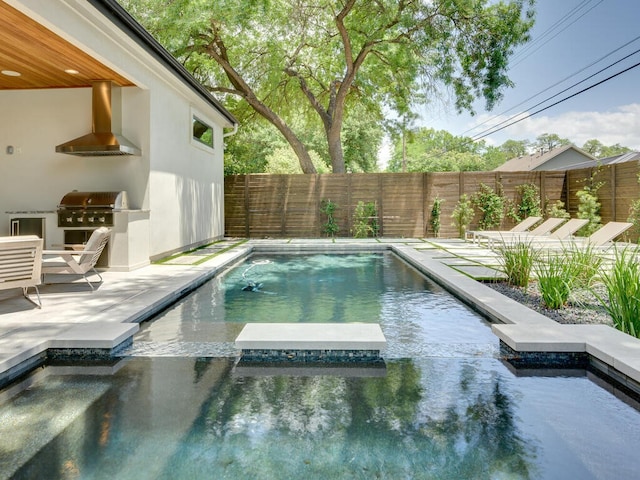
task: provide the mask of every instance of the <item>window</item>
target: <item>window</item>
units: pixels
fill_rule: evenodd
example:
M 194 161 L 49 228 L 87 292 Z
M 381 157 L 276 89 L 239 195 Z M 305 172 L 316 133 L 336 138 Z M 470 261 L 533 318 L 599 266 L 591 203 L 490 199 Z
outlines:
M 194 115 L 192 121 L 192 130 L 193 138 L 199 142 L 213 149 L 213 131 L 212 127 L 207 124 Z

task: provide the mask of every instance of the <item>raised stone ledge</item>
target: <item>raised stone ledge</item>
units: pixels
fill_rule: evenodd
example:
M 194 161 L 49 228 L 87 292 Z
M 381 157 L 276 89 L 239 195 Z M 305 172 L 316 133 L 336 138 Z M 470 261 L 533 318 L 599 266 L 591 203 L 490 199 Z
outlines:
M 250 323 L 245 326 L 236 339 L 235 346 L 242 351 L 243 360 L 259 361 L 336 362 L 358 362 L 378 360 L 380 351 L 386 347 L 386 340 L 379 324 L 367 323 L 305 323 Z

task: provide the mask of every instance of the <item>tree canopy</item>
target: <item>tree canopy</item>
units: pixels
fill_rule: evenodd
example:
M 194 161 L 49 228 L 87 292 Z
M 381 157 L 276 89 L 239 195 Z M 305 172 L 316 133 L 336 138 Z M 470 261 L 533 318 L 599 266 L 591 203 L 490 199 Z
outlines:
M 455 136 L 443 130 L 436 130 L 422 127 L 406 130 L 403 136 L 392 136 L 392 151 L 387 170 L 391 172 L 407 171 L 412 172 L 459 171 L 486 171 L 494 169 L 508 160 L 541 150 L 545 151 L 574 143 L 569 140 L 556 134 L 543 133 L 533 142 L 522 140 L 508 140 L 498 147 L 488 145 L 483 141 L 478 142 L 469 137 Z M 598 158 L 603 158 L 629 152 L 630 148 L 619 145 L 606 146 L 595 138 L 586 142 L 582 148 Z
M 528 33 L 533 24 L 533 0 L 438 0 L 426 1 L 302 0 L 298 1 L 270 0 L 219 0 L 215 2 L 196 0 L 120 0 L 122 4 L 208 88 L 223 98 L 226 106 L 241 119 L 247 108 L 277 129 L 298 158 L 303 171 L 310 174 L 316 171 L 311 159 L 307 129 L 323 132 L 326 153 L 333 172 L 344 172 L 349 158 L 345 149 L 345 127 L 355 124 L 356 115 L 381 126 L 384 111 L 394 112 L 400 116 L 411 110 L 411 104 L 428 102 L 446 88 L 451 90 L 457 110 L 471 110 L 474 99 L 483 98 L 490 109 L 501 99 L 503 89 L 512 84 L 507 76 L 508 60 L 514 48 L 528 40 Z M 352 134 L 353 145 L 359 143 Z

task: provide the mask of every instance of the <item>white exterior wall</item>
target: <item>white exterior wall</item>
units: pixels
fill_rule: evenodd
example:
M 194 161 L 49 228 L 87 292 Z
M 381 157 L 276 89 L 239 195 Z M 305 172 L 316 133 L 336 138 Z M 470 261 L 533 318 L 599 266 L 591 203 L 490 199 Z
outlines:
M 122 135 L 141 148 L 143 157 L 125 156 L 87 158 L 55 153 L 55 145 L 91 132 L 91 89 L 80 89 L 1 91 L 0 97 L 0 235 L 8 235 L 10 211 L 53 210 L 65 193 L 74 189 L 92 191 L 128 191 L 130 208 L 149 213 L 135 216 L 135 245 L 128 239 L 119 239 L 130 251 L 139 250 L 117 268 L 134 268 L 145 263 L 141 258 L 152 259 L 224 236 L 223 153 L 222 129 L 230 122 L 188 86 L 83 0 L 7 0 L 11 4 L 135 83 L 136 87 L 122 87 Z M 214 128 L 214 150 L 192 143 L 191 121 L 194 112 Z M 5 151 L 7 144 L 19 147 L 22 152 L 9 155 Z M 53 241 L 48 231 L 48 244 Z M 57 231 L 56 242 L 62 234 Z
M 199 109 L 177 97 L 164 87 L 158 85 L 152 91 L 150 156 L 152 160 L 150 183 L 151 230 L 156 237 L 152 257 L 189 245 L 195 245 L 207 240 L 224 237 L 224 195 L 222 129 L 211 117 Z M 192 140 L 192 119 L 193 113 L 214 128 L 214 150 Z

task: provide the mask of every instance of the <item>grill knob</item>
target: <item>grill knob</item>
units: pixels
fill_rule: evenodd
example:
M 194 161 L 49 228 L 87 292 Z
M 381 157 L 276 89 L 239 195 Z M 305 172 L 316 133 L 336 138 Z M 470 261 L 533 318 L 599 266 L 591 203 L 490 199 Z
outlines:
M 73 217 L 66 217 L 66 221 L 67 223 L 71 223 L 73 221 Z
M 93 223 L 95 219 L 94 217 L 88 217 L 88 222 L 89 222 Z
M 99 222 L 104 223 L 105 223 L 106 220 L 105 217 L 99 217 Z

